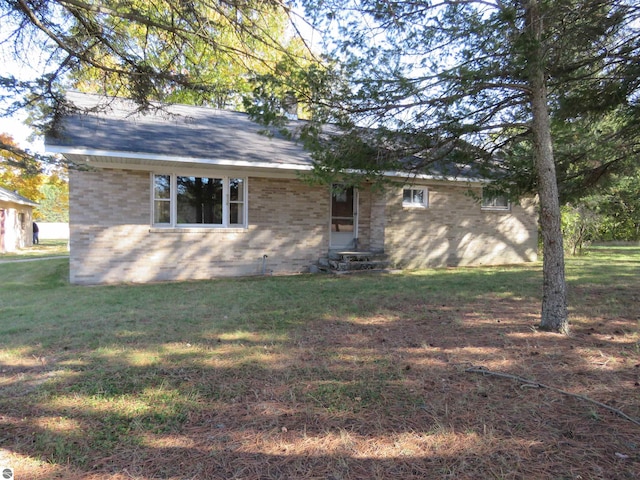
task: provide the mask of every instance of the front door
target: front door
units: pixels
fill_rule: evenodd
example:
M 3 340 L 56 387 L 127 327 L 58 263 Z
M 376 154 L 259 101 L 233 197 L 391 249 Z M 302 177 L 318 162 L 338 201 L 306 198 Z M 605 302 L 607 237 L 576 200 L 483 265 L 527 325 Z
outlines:
M 337 184 L 332 186 L 330 248 L 334 250 L 345 250 L 349 249 L 354 250 L 357 246 L 357 191 L 352 187 L 345 187 Z

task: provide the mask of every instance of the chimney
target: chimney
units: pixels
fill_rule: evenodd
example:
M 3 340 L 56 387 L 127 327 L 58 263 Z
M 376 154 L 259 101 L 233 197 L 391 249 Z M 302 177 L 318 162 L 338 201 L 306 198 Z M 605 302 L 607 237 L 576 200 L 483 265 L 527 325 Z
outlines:
M 285 94 L 285 95 L 282 101 L 282 107 L 284 115 L 287 119 L 292 120 L 298 120 L 298 103 L 294 92 L 290 91 Z

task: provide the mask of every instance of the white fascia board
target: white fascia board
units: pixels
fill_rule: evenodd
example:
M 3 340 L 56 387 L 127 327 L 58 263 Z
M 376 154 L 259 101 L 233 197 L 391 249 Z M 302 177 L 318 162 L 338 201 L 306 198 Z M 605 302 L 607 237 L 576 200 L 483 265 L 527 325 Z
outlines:
M 236 160 L 204 158 L 130 152 L 120 152 L 64 146 L 47 146 L 47 152 L 88 157 L 104 157 L 163 162 L 173 162 L 192 166 L 196 164 L 203 166 L 214 166 L 234 168 L 272 170 L 294 172 L 304 172 L 313 170 L 313 165 L 305 165 L 285 163 L 255 162 Z M 421 174 L 403 172 L 399 171 L 387 171 L 382 174 L 389 177 L 403 178 L 408 181 L 421 180 L 467 183 L 488 183 L 488 179 L 476 178 L 467 178 Z M 102 163 L 87 160 L 88 164 L 98 165 Z M 359 173 L 350 169 L 349 173 Z
M 414 173 L 408 174 L 406 172 L 394 171 L 383 172 L 383 176 L 403 178 L 408 181 L 422 180 L 451 182 L 470 183 L 487 183 L 487 179 L 468 177 L 470 178 L 463 177 L 443 176 L 439 175 L 417 174 Z
M 239 160 L 219 159 L 192 157 L 188 157 L 173 155 L 152 154 L 131 152 L 119 152 L 60 146 L 48 146 L 46 150 L 51 153 L 55 153 L 91 157 L 109 157 L 135 160 L 139 160 L 182 163 L 191 165 L 195 164 L 199 164 L 203 166 L 215 166 L 247 168 L 270 169 L 296 171 L 310 171 L 314 167 L 311 165 L 305 165 L 285 163 L 255 162 Z M 89 161 L 87 163 L 91 164 L 93 162 Z
M 490 182 L 489 180 L 481 178 L 469 177 L 460 177 L 424 174 L 410 173 L 399 171 L 385 171 L 381 174 L 386 177 L 394 177 L 403 179 L 408 183 L 412 183 L 412 181 L 419 180 L 437 181 L 446 182 L 469 183 L 478 183 L 485 184 Z M 364 173 L 357 170 L 350 169 L 345 172 L 352 174 Z
M 1 198 L 0 196 L 0 202 L 8 204 L 18 205 L 25 206 L 34 207 L 34 208 L 39 206 L 39 203 L 34 202 L 26 200 Z
M 30 200 L 16 193 L 7 190 L 3 191 L 0 190 L 0 202 L 13 204 L 26 206 L 37 207 L 39 206 L 39 203 Z

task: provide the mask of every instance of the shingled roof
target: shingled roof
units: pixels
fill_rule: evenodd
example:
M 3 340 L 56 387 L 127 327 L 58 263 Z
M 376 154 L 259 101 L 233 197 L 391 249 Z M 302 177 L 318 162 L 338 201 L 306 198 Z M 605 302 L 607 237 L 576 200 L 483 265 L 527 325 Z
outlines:
M 309 170 L 312 164 L 311 157 L 303 148 L 301 144 L 282 135 L 276 129 L 265 134 L 265 127 L 251 120 L 247 114 L 204 107 L 181 105 L 155 105 L 157 107 L 142 113 L 134 102 L 124 99 L 70 92 L 66 99 L 79 110 L 63 118 L 61 131 L 46 136 L 45 145 L 49 152 L 63 154 L 72 161 L 101 164 L 120 163 L 144 165 L 173 164 L 197 166 L 212 165 L 225 165 L 234 167 Z
M 154 169 L 182 167 L 200 168 L 209 166 L 228 167 L 237 170 L 259 170 L 288 176 L 300 171 L 310 171 L 313 166 L 311 155 L 293 135 L 284 135 L 276 129 L 267 130 L 264 126 L 252 121 L 247 113 L 185 105 L 153 104 L 151 109 L 144 111 L 133 101 L 122 98 L 69 92 L 66 100 L 76 108 L 63 118 L 59 132 L 45 136 L 45 145 L 48 152 L 62 154 L 72 162 L 103 167 Z M 473 168 L 443 160 L 430 165 L 430 171 L 419 174 L 412 168 L 412 158 L 407 158 L 407 170 L 387 172 L 387 176 L 414 178 L 431 178 L 456 181 L 481 181 L 480 175 Z M 286 130 L 295 134 L 306 122 L 290 120 Z
M 32 201 L 27 198 L 20 195 L 16 192 L 11 191 L 4 188 L 0 187 L 0 201 L 12 203 L 34 207 L 38 207 L 38 203 Z

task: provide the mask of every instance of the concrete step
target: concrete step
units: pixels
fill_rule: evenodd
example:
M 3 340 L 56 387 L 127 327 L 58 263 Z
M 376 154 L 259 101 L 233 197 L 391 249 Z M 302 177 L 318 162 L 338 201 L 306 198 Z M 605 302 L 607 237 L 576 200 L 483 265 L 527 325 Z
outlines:
M 389 266 L 388 256 L 381 252 L 343 251 L 330 251 L 327 258 L 321 258 L 318 262 L 317 267 L 318 271 L 330 273 L 341 273 L 361 271 L 379 271 L 387 269 Z
M 379 270 L 387 268 L 389 266 L 389 262 L 385 260 L 373 261 L 366 260 L 364 261 L 345 261 L 347 262 L 331 261 L 329 262 L 332 270 L 343 271 L 366 270 Z
M 346 261 L 366 261 L 385 260 L 389 257 L 387 255 L 381 252 L 359 251 L 330 251 L 329 254 L 329 260 Z

